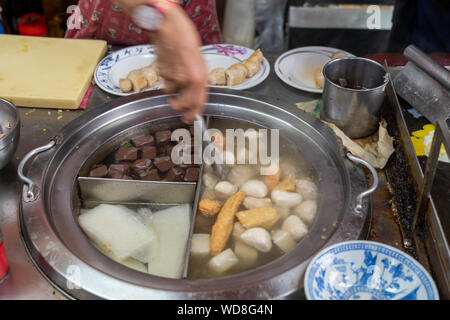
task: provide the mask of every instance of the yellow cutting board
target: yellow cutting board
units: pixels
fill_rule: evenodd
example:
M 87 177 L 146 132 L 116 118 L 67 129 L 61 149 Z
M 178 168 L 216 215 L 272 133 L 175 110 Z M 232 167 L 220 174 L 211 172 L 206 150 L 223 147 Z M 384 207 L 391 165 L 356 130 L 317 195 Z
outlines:
M 0 35 L 0 97 L 7 99 L 18 106 L 52 108 L 77 109 L 90 84 L 95 68 L 99 61 L 105 54 L 107 46 L 106 41 L 96 40 L 32 37 L 13 35 Z

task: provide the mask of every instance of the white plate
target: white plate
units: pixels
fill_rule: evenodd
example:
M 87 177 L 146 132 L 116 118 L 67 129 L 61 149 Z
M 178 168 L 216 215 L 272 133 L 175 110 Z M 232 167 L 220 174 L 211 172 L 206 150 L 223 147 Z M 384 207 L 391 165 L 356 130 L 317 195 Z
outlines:
M 126 96 L 134 93 L 126 93 L 122 92 L 119 87 L 119 80 L 126 77 L 130 71 L 147 66 L 155 60 L 156 56 L 155 47 L 152 45 L 138 45 L 129 47 L 113 52 L 102 60 L 97 67 L 94 74 L 94 78 L 97 85 L 106 92 L 116 95 Z M 162 84 L 158 81 L 154 87 L 148 88 L 144 90 L 154 90 L 162 88 Z
M 439 294 L 433 279 L 420 263 L 407 254 L 391 246 L 372 241 L 357 240 L 338 243 L 322 250 L 313 258 L 306 270 L 304 284 L 305 293 L 308 300 L 439 300 Z
M 94 76 L 95 82 L 102 90 L 115 95 L 125 96 L 133 94 L 134 92 L 125 93 L 120 90 L 119 85 L 119 80 L 126 77 L 130 71 L 147 66 L 153 62 L 156 58 L 156 48 L 152 45 L 138 45 L 129 47 L 113 52 L 102 60 L 98 65 L 95 71 Z M 208 45 L 201 48 L 207 65 L 209 70 L 220 67 L 227 68 L 235 63 L 244 61 L 255 51 L 246 47 L 224 44 L 219 45 Z M 252 77 L 244 80 L 241 84 L 233 86 L 210 86 L 241 90 L 250 88 L 256 86 L 266 79 L 270 71 L 270 66 L 266 58 L 264 58 L 259 72 Z M 164 87 L 161 82 L 157 82 L 153 87 L 145 89 L 144 91 L 160 89 Z
M 246 47 L 228 44 L 220 44 L 216 45 L 202 46 L 202 51 L 209 71 L 215 68 L 227 68 L 236 63 L 242 62 L 250 57 L 254 50 Z M 245 79 L 242 83 L 232 86 L 211 86 L 209 87 L 223 88 L 227 88 L 239 90 L 247 89 L 255 86 L 263 82 L 268 76 L 270 72 L 270 65 L 266 58 L 263 59 L 260 70 L 253 77 Z
M 345 52 L 350 57 L 354 57 L 354 55 L 345 51 L 336 48 L 316 46 L 310 46 L 293 49 L 282 54 L 276 61 L 274 66 L 275 72 L 280 79 L 287 84 L 295 88 L 306 91 L 316 93 L 322 93 L 323 90 L 315 86 L 314 76 L 317 71 L 322 69 L 325 64 L 330 60 L 332 54 L 338 51 Z

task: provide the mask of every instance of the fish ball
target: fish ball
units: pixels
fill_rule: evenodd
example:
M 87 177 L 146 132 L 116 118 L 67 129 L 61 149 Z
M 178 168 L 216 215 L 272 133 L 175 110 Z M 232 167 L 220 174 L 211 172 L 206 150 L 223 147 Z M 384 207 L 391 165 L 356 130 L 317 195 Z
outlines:
M 300 218 L 295 215 L 289 215 L 285 220 L 282 225 L 282 230 L 288 231 L 295 241 L 299 241 L 300 240 L 307 234 L 308 230 L 307 226 L 302 222 Z

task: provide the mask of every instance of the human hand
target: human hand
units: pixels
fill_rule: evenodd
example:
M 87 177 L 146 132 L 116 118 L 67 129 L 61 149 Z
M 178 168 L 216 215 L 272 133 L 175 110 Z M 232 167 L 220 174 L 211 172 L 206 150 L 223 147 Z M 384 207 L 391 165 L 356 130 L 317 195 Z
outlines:
M 192 123 L 195 119 L 196 115 L 202 113 L 206 101 L 208 77 L 207 68 L 200 50 L 201 42 L 200 37 L 193 23 L 180 7 L 174 5 L 166 14 L 161 25 L 152 35 L 157 49 L 157 62 L 160 75 L 164 81 L 164 90 L 168 93 L 176 93 L 178 97 L 169 98 L 169 102 L 174 110 L 184 111 L 182 120 L 187 123 Z

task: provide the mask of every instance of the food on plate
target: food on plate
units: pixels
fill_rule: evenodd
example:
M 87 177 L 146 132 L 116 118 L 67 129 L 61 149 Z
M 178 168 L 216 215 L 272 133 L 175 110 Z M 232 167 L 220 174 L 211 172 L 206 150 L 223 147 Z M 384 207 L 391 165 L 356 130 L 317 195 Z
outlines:
M 236 63 L 227 68 L 216 68 L 212 69 L 209 73 L 209 85 L 225 85 L 230 86 L 237 85 L 243 82 L 246 78 L 250 78 L 257 74 L 260 69 L 263 59 L 263 55 L 260 49 L 258 49 L 252 53 L 252 54 L 249 58 L 242 62 Z
M 260 68 L 260 64 L 259 63 L 254 61 L 247 60 L 242 63 L 242 64 L 246 67 L 248 71 L 247 78 L 249 78 L 253 76 L 258 72 Z
M 141 69 L 142 74 L 143 74 L 147 81 L 147 87 L 153 87 L 154 85 L 158 80 L 158 75 L 154 68 L 150 66 L 149 66 Z
M 244 64 L 240 63 L 236 63 L 231 66 L 225 71 L 227 82 L 227 86 L 231 86 L 236 85 L 242 83 L 247 76 L 248 74 L 248 70 L 246 66 Z
M 324 84 L 325 80 L 323 73 L 323 67 L 318 69 L 317 69 L 314 75 L 314 79 L 316 87 L 317 88 L 323 89 L 324 88 Z
M 348 54 L 342 51 L 338 51 L 334 53 L 331 56 L 331 58 L 332 60 L 340 58 L 344 58 L 348 56 Z
M 226 77 L 225 69 L 223 68 L 216 68 L 212 70 L 209 73 L 208 80 L 209 78 L 209 84 L 214 85 L 226 85 L 227 82 Z
M 241 192 L 237 192 L 226 200 L 219 213 L 216 221 L 212 228 L 211 233 L 210 245 L 211 249 L 211 253 L 214 257 L 224 250 L 229 237 L 232 231 L 235 215 L 245 196 L 245 193 Z
M 205 216 L 212 217 L 216 215 L 220 210 L 222 206 L 222 204 L 218 202 L 213 200 L 204 199 L 199 202 L 198 208 L 199 212 L 205 215 Z
M 184 259 L 190 226 L 190 214 L 191 210 L 188 204 L 173 207 L 152 213 L 148 208 L 140 208 L 135 211 L 121 205 L 101 204 L 92 209 L 83 210 L 78 219 L 80 226 L 87 236 L 100 251 L 112 259 L 126 266 L 142 272 L 147 272 L 154 275 L 171 278 L 181 278 L 184 265 Z M 209 250 L 209 240 L 206 246 Z
M 126 78 L 123 78 L 119 80 L 119 87 L 121 91 L 126 93 L 132 91 L 133 89 L 133 84 L 130 79 Z
M 210 278 L 227 276 L 261 266 L 294 249 L 299 241 L 304 239 L 312 225 L 317 214 L 318 197 L 319 188 L 311 165 L 299 154 L 294 152 L 292 147 L 284 151 L 280 150 L 280 165 L 273 175 L 263 175 L 261 170 L 262 164 L 230 164 L 221 174 L 204 166 L 203 183 L 201 197 L 195 219 L 194 234 L 203 234 L 194 240 L 202 243 L 201 250 L 197 242 L 190 256 L 188 274 L 188 279 Z M 249 131 L 245 140 L 258 139 L 258 133 Z M 210 243 L 209 254 L 204 246 L 208 234 Z M 233 153 L 236 160 L 242 150 L 236 147 Z M 214 213 L 222 206 L 219 213 Z M 240 193 L 239 200 L 235 197 Z
M 323 73 L 323 66 L 322 66 L 315 71 L 314 76 L 314 80 L 316 88 L 318 88 L 323 89 L 325 80 Z M 333 53 L 330 58 L 331 60 L 348 57 L 348 54 L 342 51 L 338 51 L 334 53 Z
M 185 182 L 197 182 L 200 171 L 199 166 L 194 164 L 175 164 L 172 160 L 171 154 L 176 142 L 171 141 L 172 130 L 158 130 L 151 133 L 140 133 L 130 137 L 128 141 L 123 142 L 117 149 L 108 155 L 100 162 L 91 167 L 88 175 L 89 177 L 118 179 L 152 181 Z M 192 148 L 191 153 L 195 152 Z
M 262 63 L 263 59 L 263 54 L 261 50 L 259 48 L 252 53 L 252 55 L 246 60 L 259 63 Z
M 154 62 L 150 65 L 142 68 L 131 70 L 128 74 L 126 78 L 119 79 L 119 87 L 121 91 L 127 93 L 133 91 L 137 93 L 144 89 L 153 87 L 157 81 L 161 80 L 160 79 L 156 62 Z
M 144 88 L 148 87 L 148 83 L 146 78 L 142 71 L 142 70 L 139 69 L 131 71 L 127 76 L 127 80 L 128 79 L 131 81 L 134 93 L 135 92 L 136 93 L 140 92 Z

